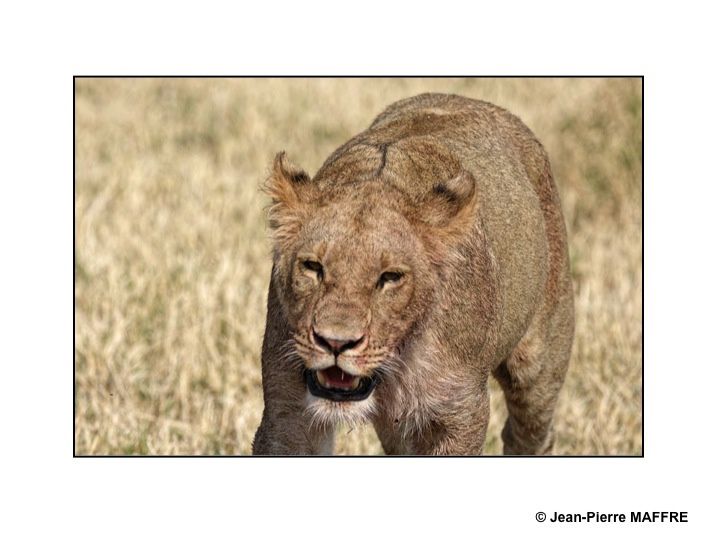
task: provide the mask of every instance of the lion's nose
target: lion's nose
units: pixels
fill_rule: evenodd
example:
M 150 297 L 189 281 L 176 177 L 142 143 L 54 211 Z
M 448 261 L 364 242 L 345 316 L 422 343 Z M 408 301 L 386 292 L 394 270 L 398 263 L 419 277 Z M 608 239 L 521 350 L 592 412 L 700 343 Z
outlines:
M 315 329 L 313 329 L 313 338 L 316 344 L 336 356 L 337 356 L 343 352 L 356 348 L 366 339 L 364 334 L 350 338 L 346 337 L 323 335 Z

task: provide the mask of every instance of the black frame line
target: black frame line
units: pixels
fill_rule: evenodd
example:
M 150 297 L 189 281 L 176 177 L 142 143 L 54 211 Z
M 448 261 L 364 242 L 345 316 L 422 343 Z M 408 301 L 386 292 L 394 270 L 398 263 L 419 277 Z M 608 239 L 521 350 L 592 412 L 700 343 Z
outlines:
M 645 414 L 644 311 L 644 279 L 645 275 L 644 226 L 644 184 L 645 112 L 644 75 L 465 75 L 145 75 L 73 75 L 73 197 L 73 355 L 73 458 L 149 458 L 153 459 L 174 458 L 335 458 L 380 458 L 459 459 L 525 459 L 626 458 L 641 459 L 645 457 Z M 641 227 L 641 380 L 641 441 L 642 449 L 639 455 L 624 454 L 612 455 L 566 455 L 532 456 L 482 455 L 474 456 L 360 455 L 333 455 L 329 456 L 301 455 L 214 455 L 210 454 L 136 455 L 111 454 L 105 455 L 77 454 L 75 438 L 76 405 L 75 348 L 75 298 L 74 294 L 75 280 L 75 231 L 76 129 L 76 79 L 107 79 L 109 78 L 124 79 L 267 79 L 316 79 L 320 78 L 337 79 L 343 78 L 360 79 L 391 79 L 402 78 L 417 79 L 421 78 L 434 79 L 468 78 L 487 79 L 616 79 L 627 78 L 640 79 L 641 83 Z

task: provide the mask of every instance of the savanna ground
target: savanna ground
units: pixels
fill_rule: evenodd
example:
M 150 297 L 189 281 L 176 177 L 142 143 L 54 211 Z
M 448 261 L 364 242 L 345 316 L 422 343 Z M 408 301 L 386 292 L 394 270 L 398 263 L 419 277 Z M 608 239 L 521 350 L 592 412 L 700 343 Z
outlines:
M 265 199 L 258 189 L 276 152 L 282 150 L 312 174 L 335 148 L 365 127 L 392 101 L 427 91 L 449 92 L 491 101 L 514 112 L 536 133 L 550 155 L 568 226 L 576 302 L 576 336 L 571 365 L 556 413 L 557 454 L 641 454 L 641 329 L 641 259 L 642 93 L 639 79 L 255 79 L 153 80 L 77 79 L 75 87 L 75 450 L 77 454 L 247 454 L 262 413 L 260 354 L 271 253 L 264 222 Z M 342 454 L 382 453 L 372 428 L 339 431 L 337 451 Z M 499 434 L 505 415 L 501 393 L 494 380 L 491 389 L 492 417 L 486 445 L 488 454 L 501 453 Z

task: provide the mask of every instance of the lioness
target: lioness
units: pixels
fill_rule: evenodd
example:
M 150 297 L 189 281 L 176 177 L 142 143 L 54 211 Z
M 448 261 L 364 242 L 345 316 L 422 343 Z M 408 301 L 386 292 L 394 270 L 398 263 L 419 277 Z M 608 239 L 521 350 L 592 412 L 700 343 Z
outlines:
M 481 455 L 489 417 L 488 378 L 492 372 L 504 390 L 509 416 L 502 432 L 505 454 L 547 454 L 553 447 L 553 411 L 566 373 L 573 337 L 573 299 L 564 222 L 547 155 L 533 134 L 517 117 L 489 103 L 452 95 L 424 94 L 392 104 L 368 128 L 333 152 L 313 178 L 278 153 L 265 189 L 270 196 L 269 225 L 274 238 L 273 269 L 269 287 L 267 321 L 261 356 L 265 411 L 252 447 L 255 454 L 331 454 L 335 424 L 372 421 L 386 454 Z

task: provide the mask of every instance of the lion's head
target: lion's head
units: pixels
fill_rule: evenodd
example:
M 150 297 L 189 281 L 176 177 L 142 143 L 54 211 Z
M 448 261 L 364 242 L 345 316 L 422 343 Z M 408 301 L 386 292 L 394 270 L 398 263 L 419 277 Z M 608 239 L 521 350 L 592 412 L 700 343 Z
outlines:
M 266 188 L 271 200 L 269 223 L 274 242 L 274 273 L 272 278 L 292 334 L 291 349 L 295 358 L 300 359 L 308 392 L 308 407 L 316 421 L 343 421 L 353 423 L 371 416 L 374 403 L 374 388 L 400 371 L 398 351 L 406 339 L 424 318 L 434 301 L 436 290 L 458 243 L 474 222 L 475 182 L 469 173 L 460 170 L 452 179 L 440 181 L 422 197 L 410 197 L 391 182 L 379 181 L 351 182 L 313 182 L 305 172 L 287 162 L 283 152 L 276 157 Z

